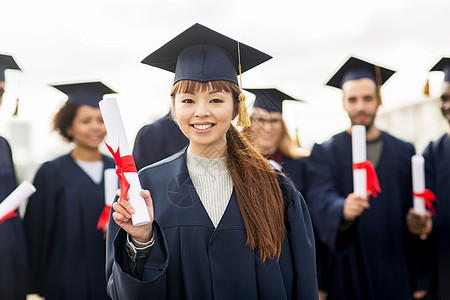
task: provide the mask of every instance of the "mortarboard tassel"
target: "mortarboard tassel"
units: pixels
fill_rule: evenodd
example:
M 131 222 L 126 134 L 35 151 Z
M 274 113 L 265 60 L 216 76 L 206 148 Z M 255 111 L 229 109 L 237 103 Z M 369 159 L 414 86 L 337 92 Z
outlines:
M 382 84 L 381 71 L 379 66 L 375 66 L 375 70 L 377 83 L 377 92 L 379 101 L 379 105 L 382 105 L 381 88 Z
M 295 146 L 297 147 L 301 147 L 301 144 L 299 138 L 298 132 L 298 128 L 297 127 L 295 131 L 296 133 L 296 137 L 294 141 Z
M 423 94 L 426 96 L 430 96 L 430 92 L 429 88 L 430 88 L 429 84 L 429 80 L 427 77 L 426 85 L 425 83 Z
M 14 117 L 18 115 L 19 103 L 19 98 L 17 98 L 16 101 L 16 105 L 15 110 L 13 114 Z
M 240 51 L 239 42 L 237 42 L 238 54 L 238 59 L 239 65 L 238 65 L 240 84 L 240 93 L 238 98 L 239 102 L 239 117 L 237 122 L 237 126 L 244 127 L 249 127 L 251 124 L 247 111 L 246 105 L 245 102 L 246 98 L 242 91 L 242 79 L 241 70 L 240 55 Z

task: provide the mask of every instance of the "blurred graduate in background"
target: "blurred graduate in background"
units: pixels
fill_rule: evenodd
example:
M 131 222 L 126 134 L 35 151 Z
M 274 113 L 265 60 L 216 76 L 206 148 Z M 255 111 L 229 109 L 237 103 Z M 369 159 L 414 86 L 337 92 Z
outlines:
M 139 170 L 146 166 L 154 163 L 170 156 L 180 151 L 188 145 L 189 140 L 182 132 L 172 118 L 170 112 L 169 113 L 150 124 L 143 126 L 139 131 L 136 137 L 133 150 L 133 156 L 137 169 Z
M 448 132 L 435 141 L 431 142 L 424 151 L 426 178 L 426 187 L 434 193 L 437 199 L 434 203 L 436 214 L 435 218 L 429 212 L 424 216 L 417 215 L 412 209 L 408 214 L 408 225 L 411 231 L 420 236 L 426 236 L 431 234 L 430 238 L 435 244 L 437 252 L 433 253 L 435 260 L 434 266 L 435 270 L 434 279 L 432 288 L 436 298 L 441 300 L 446 299 L 450 299 L 450 126 Z M 440 107 L 444 118 L 450 123 L 450 57 L 444 57 L 429 71 L 440 71 L 444 72 L 444 79 L 440 101 Z
M 104 193 L 104 169 L 115 167 L 113 159 L 101 154 L 99 147 L 106 135 L 106 131 L 98 104 L 104 94 L 116 93 L 101 82 L 87 82 L 52 86 L 68 95 L 68 99 L 55 115 L 53 121 L 53 127 L 65 141 L 73 143 L 74 147 L 71 152 L 43 164 L 37 172 L 34 181 L 37 191 L 29 200 L 24 219 L 24 223 L 30 260 L 30 270 L 31 285 L 29 293 L 37 293 L 47 299 L 108 299 L 106 292 L 105 267 L 105 243 L 104 232 L 96 226 L 105 204 Z
M 243 129 L 243 134 L 251 141 L 252 145 L 278 169 L 286 174 L 293 182 L 296 188 L 304 194 L 306 186 L 306 167 L 304 159 L 310 154 L 297 146 L 289 134 L 288 129 L 282 117 L 283 109 L 283 101 L 288 100 L 303 102 L 294 98 L 275 88 L 251 89 L 244 89 L 252 93 L 256 96 L 250 116 L 251 126 Z
M 422 258 L 417 251 L 422 242 L 419 238 L 408 232 L 405 217 L 412 204 L 411 157 L 415 152 L 413 146 L 392 136 L 376 127 L 375 120 L 378 108 L 381 103 L 380 88 L 395 72 L 351 56 L 326 85 L 343 90 L 343 105 L 350 119 L 352 125 L 362 125 L 366 127 L 367 160 L 375 167 L 374 177 L 378 176 L 381 193 L 374 188 L 371 195 L 366 199 L 353 192 L 352 153 L 351 128 L 335 135 L 322 144 L 314 144 L 308 163 L 308 171 L 309 179 L 306 198 L 311 207 L 312 218 L 320 240 L 326 247 L 327 253 L 322 264 L 323 269 L 321 289 L 328 293 L 328 299 L 410 299 L 423 297 L 427 292 L 430 277 L 418 272 L 416 268 Z
M 2 299 L 12 300 L 17 299 L 25 299 L 26 295 L 27 279 L 27 259 L 24 232 L 21 219 L 17 212 L 6 216 L 0 221 L 0 294 Z M 11 149 L 7 140 L 0 136 L 0 203 L 16 188 L 16 180 L 12 156 Z M 3 99 L 3 95 L 5 91 L 5 73 L 6 69 L 21 70 L 11 55 L 0 54 L 0 106 Z

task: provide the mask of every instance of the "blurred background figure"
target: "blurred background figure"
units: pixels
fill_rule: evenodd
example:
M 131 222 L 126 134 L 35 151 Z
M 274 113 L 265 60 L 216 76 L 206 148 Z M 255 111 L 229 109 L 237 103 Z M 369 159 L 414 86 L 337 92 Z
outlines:
M 326 259 L 323 263 L 323 280 L 321 288 L 328 292 L 329 299 L 410 299 L 423 297 L 428 287 L 425 279 L 414 271 L 420 257 L 415 252 L 415 248 L 422 241 L 407 231 L 405 217 L 412 204 L 411 157 L 415 152 L 412 145 L 396 138 L 376 127 L 375 120 L 381 101 L 380 88 L 394 73 L 394 71 L 351 57 L 326 84 L 341 89 L 343 93 L 343 105 L 352 125 L 361 125 L 366 126 L 367 158 L 375 167 L 382 191 L 377 195 L 372 195 L 367 199 L 353 193 L 352 152 L 351 127 L 344 131 L 335 135 L 324 143 L 314 145 L 308 164 L 309 183 L 307 190 L 307 198 L 311 208 L 312 217 L 320 240 L 327 248 Z
M 139 131 L 136 137 L 133 150 L 133 156 L 138 170 L 146 166 L 168 157 L 180 151 L 189 144 L 186 136 L 182 133 L 177 124 L 173 121 L 170 113 L 169 113 L 150 124 L 143 126 Z
M 26 295 L 27 279 L 27 259 L 24 233 L 21 219 L 16 210 L 15 215 L 0 221 L 0 294 L 2 299 L 14 300 L 15 299 L 25 299 Z M 16 188 L 16 179 L 12 156 L 11 149 L 7 140 L 0 136 L 0 203 Z M 5 88 L 5 73 L 6 69 L 21 70 L 12 56 L 0 54 L 0 105 L 1 105 Z
M 88 82 L 52 86 L 68 95 L 68 99 L 53 118 L 53 127 L 65 141 L 75 143 L 71 152 L 42 165 L 35 176 L 34 183 L 37 191 L 29 200 L 24 219 L 24 223 L 30 260 L 31 293 L 37 293 L 47 299 L 108 299 L 106 292 L 105 267 L 106 246 L 103 231 L 96 226 L 104 206 L 104 169 L 115 167 L 113 159 L 100 153 L 99 146 L 103 141 L 106 131 L 98 104 L 104 94 L 116 93 L 101 82 Z
M 409 211 L 407 219 L 409 229 L 414 233 L 420 236 L 432 234 L 431 238 L 436 244 L 437 248 L 437 252 L 432 255 L 435 259 L 434 269 L 435 273 L 433 287 L 436 299 L 450 299 L 450 191 L 450 130 L 448 127 L 448 131 L 438 139 L 430 143 L 425 149 L 423 155 L 425 159 L 426 179 L 426 187 L 435 194 L 438 200 L 435 203 L 436 216 L 432 218 L 432 215 L 428 213 L 424 216 L 418 215 L 412 210 Z M 450 58 L 444 57 L 429 71 L 443 71 L 445 75 L 440 98 L 440 105 L 442 113 L 447 122 L 450 124 Z
M 306 177 L 305 161 L 302 159 L 309 155 L 309 152 L 299 148 L 289 134 L 288 129 L 283 119 L 283 108 L 282 104 L 284 100 L 288 100 L 304 102 L 294 98 L 275 88 L 265 88 L 263 89 L 244 89 L 256 96 L 250 116 L 252 126 L 243 129 L 243 133 L 251 142 L 258 152 L 264 156 L 279 170 L 283 172 L 291 179 L 298 190 L 304 193 L 306 185 L 305 181 Z

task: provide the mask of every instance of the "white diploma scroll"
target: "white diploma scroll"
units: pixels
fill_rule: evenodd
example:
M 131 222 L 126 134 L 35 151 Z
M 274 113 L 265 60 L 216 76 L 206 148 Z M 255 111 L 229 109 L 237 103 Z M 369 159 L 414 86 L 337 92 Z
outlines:
M 116 195 L 116 192 L 119 187 L 118 184 L 118 177 L 115 170 L 116 169 L 105 169 L 104 174 L 104 179 L 105 199 L 105 205 L 108 206 L 112 206 L 112 204 Z
M 412 174 L 413 194 L 421 194 L 424 192 L 425 188 L 424 160 L 423 156 L 419 155 L 415 155 L 411 157 L 412 169 Z M 426 215 L 425 200 L 423 197 L 417 196 L 413 196 L 413 200 L 414 210 L 417 214 L 422 215 Z
M 353 164 L 361 163 L 367 160 L 366 149 L 366 131 L 365 126 L 361 125 L 353 125 L 352 128 L 352 154 Z M 353 169 L 353 177 L 354 193 L 361 196 L 363 198 L 367 199 L 367 173 L 366 169 Z
M 99 102 L 99 105 L 103 118 L 107 132 L 109 146 L 116 152 L 119 147 L 121 157 L 131 155 L 131 152 L 116 99 L 114 98 L 107 98 Z M 130 187 L 128 192 L 130 196 L 130 204 L 134 207 L 135 212 L 132 216 L 132 221 L 134 226 L 139 226 L 150 222 L 150 218 L 146 206 L 145 201 L 140 194 L 141 187 L 137 172 L 124 172 L 125 177 L 129 183 Z
M 1 202 L 0 207 L 0 218 L 1 220 L 4 216 L 18 208 L 21 202 L 29 198 L 32 194 L 36 192 L 36 188 L 28 181 L 23 181 L 7 198 Z

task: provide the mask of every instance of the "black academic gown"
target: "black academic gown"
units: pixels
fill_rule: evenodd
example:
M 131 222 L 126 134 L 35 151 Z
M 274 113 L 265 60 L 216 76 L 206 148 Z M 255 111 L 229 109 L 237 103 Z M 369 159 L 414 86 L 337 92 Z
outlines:
M 437 244 L 437 267 L 436 278 L 438 299 L 450 299 L 450 140 L 449 136 L 446 134 L 435 141 L 430 143 L 424 151 L 425 164 L 426 168 L 426 180 L 427 188 L 434 192 L 438 200 L 435 204 L 436 212 L 436 216 L 433 221 L 433 236 L 436 240 Z
M 148 125 L 146 125 L 140 129 L 136 137 L 133 152 L 133 156 L 138 170 L 146 166 L 154 163 L 170 156 L 180 151 L 188 145 L 189 141 L 179 128 L 177 124 L 170 119 L 170 115 L 166 114 L 165 116 Z
M 306 191 L 306 159 L 308 158 L 293 159 L 283 156 L 279 163 L 282 167 L 282 170 L 286 175 L 292 182 L 297 189 L 304 195 Z
M 370 209 L 364 211 L 351 228 L 343 232 L 339 230 L 345 198 L 353 189 L 351 136 L 346 132 L 342 132 L 320 145 L 314 145 L 308 165 L 309 182 L 307 198 L 312 210 L 312 218 L 320 240 L 326 247 L 324 256 L 322 286 L 329 294 L 328 299 L 412 299 L 413 291 L 427 288 L 425 280 L 415 273 L 419 258 L 416 248 L 420 240 L 407 231 L 405 217 L 412 204 L 411 165 L 410 157 L 415 153 L 412 144 L 401 141 L 384 132 L 382 134 L 384 143 L 381 156 L 376 169 L 382 191 L 377 198 L 370 197 Z
M 107 247 L 107 263 L 108 293 L 114 299 L 290 299 L 317 299 L 317 289 L 314 250 L 314 239 L 308 210 L 300 193 L 284 178 L 280 178 L 286 209 L 285 221 L 286 235 L 282 245 L 282 251 L 279 261 L 274 259 L 261 263 L 259 253 L 245 245 L 247 240 L 246 233 L 234 191 L 225 212 L 217 228 L 214 227 L 197 194 L 188 173 L 184 151 L 144 169 L 139 173 L 143 189 L 149 189 L 153 200 L 155 219 L 154 223 L 155 243 L 146 261 L 142 281 L 132 277 L 129 270 L 129 260 L 125 251 L 126 233 L 113 222 L 109 223 Z
M 25 299 L 26 295 L 27 277 L 27 261 L 26 248 L 23 228 L 21 218 L 17 216 L 12 218 L 7 219 L 2 223 L 0 223 L 0 298 L 6 300 Z M 16 181 L 11 152 L 8 142 L 2 137 L 0 137 L 0 203 L 16 188 Z
M 71 156 L 67 154 L 42 165 L 35 176 L 34 184 L 37 191 L 29 200 L 24 220 L 31 270 L 30 275 L 32 284 L 30 292 L 36 292 L 48 299 L 107 299 L 106 288 L 106 282 L 104 274 L 106 245 L 102 230 L 95 228 L 104 206 L 104 180 L 99 184 L 94 183 L 90 177 L 77 165 Z M 104 168 L 114 168 L 114 162 L 111 158 L 103 156 Z

